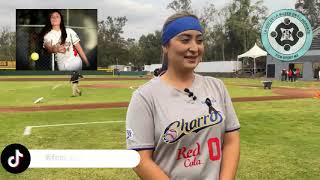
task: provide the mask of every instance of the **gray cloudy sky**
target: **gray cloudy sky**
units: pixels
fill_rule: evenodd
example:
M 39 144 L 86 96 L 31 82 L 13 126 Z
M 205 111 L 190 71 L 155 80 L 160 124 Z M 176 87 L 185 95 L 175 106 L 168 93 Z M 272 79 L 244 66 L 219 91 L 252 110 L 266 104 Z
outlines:
M 107 16 L 127 16 L 128 21 L 124 29 L 124 36 L 138 39 L 142 34 L 146 34 L 150 32 L 154 32 L 156 30 L 160 30 L 165 18 L 172 14 L 172 11 L 166 9 L 167 4 L 172 0 L 68 0 L 64 1 L 34 0 L 9 0 L 0 2 L 1 6 L 0 13 L 0 27 L 10 27 L 12 30 L 15 29 L 15 9 L 53 9 L 57 8 L 64 9 L 98 9 L 98 20 L 106 19 Z M 269 8 L 269 14 L 277 10 L 287 8 L 294 8 L 294 4 L 297 0 L 264 0 L 264 4 Z M 213 2 L 218 10 L 232 0 L 192 0 L 192 4 L 193 8 L 199 11 L 209 2 Z M 256 0 L 252 0 L 254 3 Z

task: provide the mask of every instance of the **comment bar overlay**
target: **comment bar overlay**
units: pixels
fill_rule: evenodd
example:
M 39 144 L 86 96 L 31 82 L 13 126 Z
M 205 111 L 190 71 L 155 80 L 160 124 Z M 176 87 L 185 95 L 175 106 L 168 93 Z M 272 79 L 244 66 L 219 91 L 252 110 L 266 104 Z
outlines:
M 140 157 L 138 152 L 133 150 L 30 150 L 31 161 L 29 167 L 30 168 L 132 168 L 137 166 L 140 161 Z

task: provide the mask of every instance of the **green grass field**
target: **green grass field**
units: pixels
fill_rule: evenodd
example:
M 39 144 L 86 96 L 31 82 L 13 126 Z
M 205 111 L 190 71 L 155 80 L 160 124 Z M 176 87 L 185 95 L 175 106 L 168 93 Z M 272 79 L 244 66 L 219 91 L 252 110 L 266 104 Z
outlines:
M 240 102 L 234 103 L 235 108 L 241 124 L 241 157 L 237 175 L 237 179 L 319 179 L 320 175 L 320 110 L 320 100 L 314 99 L 301 99 L 297 100 L 267 101 L 261 102 Z M 126 113 L 126 108 L 115 108 L 112 109 L 78 110 L 38 112 L 10 113 L 0 113 L 0 151 L 8 144 L 19 143 L 26 145 L 30 149 L 125 149 L 125 122 L 121 122 L 110 124 L 89 124 L 78 126 L 69 126 L 34 128 L 30 136 L 22 136 L 25 126 L 87 122 L 114 121 L 124 121 Z M 42 96 L 47 97 L 45 102 L 40 105 L 85 103 L 129 101 L 133 90 L 128 88 L 110 89 L 94 89 L 84 88 L 84 96 L 70 99 L 71 89 L 67 83 L 53 91 L 50 97 L 45 90 L 50 91 L 58 82 L 53 82 L 0 82 L 0 106 L 33 106 L 34 97 Z M 10 174 L 0 167 L 0 179 L 55 179 L 138 179 L 131 169 L 30 169 L 18 175 Z M 223 79 L 232 97 L 259 96 L 275 95 L 271 91 L 260 88 L 246 88 L 236 85 L 243 84 L 261 85 L 260 80 L 242 79 Z M 132 86 L 142 85 L 145 81 L 84 81 L 80 84 L 107 84 L 111 83 L 128 84 Z M 301 87 L 309 87 L 315 82 L 298 82 L 294 85 Z M 275 85 L 287 85 L 282 82 L 275 82 Z
M 115 88 L 117 89 L 109 88 L 110 89 L 102 88 L 83 88 L 83 96 L 75 98 L 70 97 L 72 94 L 71 86 L 68 82 L 60 81 L 49 81 L 45 82 L 41 81 L 37 82 L 36 81 L 16 82 L 5 82 L 0 82 L 0 106 L 36 106 L 40 104 L 34 104 L 33 102 L 40 97 L 44 97 L 44 102 L 40 105 L 48 105 L 71 104 L 91 103 L 112 102 L 126 102 L 130 100 L 131 94 L 133 91 L 133 89 L 127 88 Z M 84 81 L 79 85 L 102 84 L 129 84 L 134 87 L 141 85 L 147 81 L 137 80 L 135 81 Z M 56 86 L 55 90 L 53 88 Z

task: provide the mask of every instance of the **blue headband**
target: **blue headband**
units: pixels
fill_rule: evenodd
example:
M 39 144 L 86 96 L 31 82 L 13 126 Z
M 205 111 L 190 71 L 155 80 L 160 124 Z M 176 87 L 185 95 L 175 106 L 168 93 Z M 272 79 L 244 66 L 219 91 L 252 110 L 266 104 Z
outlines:
M 166 45 L 170 40 L 178 34 L 184 31 L 191 30 L 196 30 L 202 32 L 203 32 L 203 30 L 198 19 L 194 17 L 190 16 L 186 16 L 177 19 L 171 22 L 167 25 L 164 28 L 162 36 L 162 45 Z

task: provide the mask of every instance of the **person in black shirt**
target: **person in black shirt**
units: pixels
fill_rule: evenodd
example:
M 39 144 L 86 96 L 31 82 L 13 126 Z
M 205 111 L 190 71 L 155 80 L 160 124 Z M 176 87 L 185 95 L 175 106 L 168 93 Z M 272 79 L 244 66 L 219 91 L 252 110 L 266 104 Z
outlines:
M 70 77 L 70 82 L 72 85 L 72 96 L 70 97 L 76 97 L 78 93 L 79 97 L 80 95 L 81 97 L 82 93 L 79 89 L 79 87 L 78 89 L 79 80 L 83 78 L 83 77 L 80 73 L 76 71 L 72 71 L 71 78 Z
M 286 69 L 282 69 L 281 74 L 281 81 L 286 81 L 287 80 L 287 76 L 286 78 L 287 74 Z

